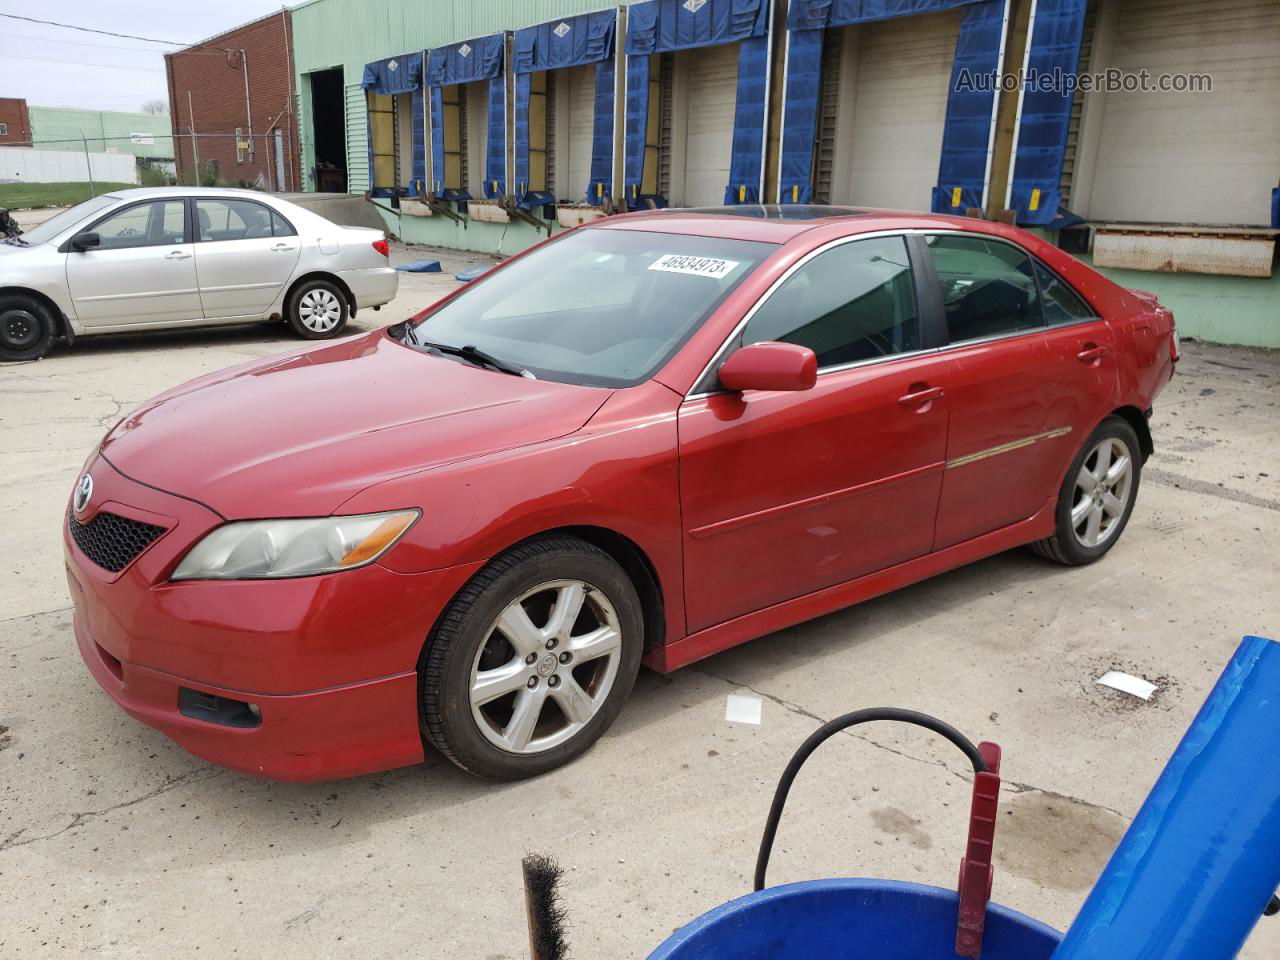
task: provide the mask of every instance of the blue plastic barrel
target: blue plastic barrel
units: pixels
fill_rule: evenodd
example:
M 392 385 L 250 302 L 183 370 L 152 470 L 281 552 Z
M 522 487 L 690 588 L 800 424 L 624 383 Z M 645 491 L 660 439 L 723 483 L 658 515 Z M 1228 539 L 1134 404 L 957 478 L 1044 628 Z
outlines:
M 956 960 L 957 891 L 897 881 L 847 878 L 808 881 L 767 888 L 728 903 L 700 917 L 674 933 L 650 955 L 649 960 L 917 960 Z M 987 907 L 982 960 L 1048 960 L 1062 937 L 1058 932 L 1022 914 L 993 903 Z

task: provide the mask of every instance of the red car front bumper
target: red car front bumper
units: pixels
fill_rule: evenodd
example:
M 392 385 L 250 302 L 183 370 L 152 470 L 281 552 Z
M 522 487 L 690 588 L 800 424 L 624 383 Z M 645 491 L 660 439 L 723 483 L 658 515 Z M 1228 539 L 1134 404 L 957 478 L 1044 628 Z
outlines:
M 117 575 L 98 565 L 78 547 L 64 523 L 64 545 L 77 641 L 83 659 L 102 688 L 129 714 L 166 734 L 190 752 L 220 765 L 271 778 L 300 781 L 336 778 L 418 763 L 424 758 L 418 718 L 416 664 L 427 634 L 441 609 L 477 568 L 478 564 L 413 575 L 397 574 L 376 564 L 340 574 L 284 580 L 169 582 L 168 575 L 190 546 L 222 520 L 200 504 L 135 483 L 99 457 L 90 467 L 95 493 L 80 521 L 88 523 L 100 510 L 165 528 L 163 533 Z M 191 708 L 192 700 L 209 700 L 208 694 L 241 706 L 243 720 L 253 713 L 253 725 L 236 725 Z

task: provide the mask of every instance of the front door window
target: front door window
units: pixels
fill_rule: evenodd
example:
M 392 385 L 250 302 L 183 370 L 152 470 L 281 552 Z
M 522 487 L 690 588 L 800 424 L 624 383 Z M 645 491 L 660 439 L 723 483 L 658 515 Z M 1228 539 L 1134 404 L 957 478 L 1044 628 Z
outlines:
M 98 249 L 105 250 L 185 243 L 185 204 L 181 199 L 137 204 L 126 208 L 99 222 L 92 229 L 100 238 Z
M 790 275 L 757 311 L 743 330 L 741 345 L 764 341 L 781 341 L 809 347 L 816 355 L 821 369 L 920 349 L 920 328 L 907 250 L 903 237 L 881 237 L 845 243 L 817 255 Z

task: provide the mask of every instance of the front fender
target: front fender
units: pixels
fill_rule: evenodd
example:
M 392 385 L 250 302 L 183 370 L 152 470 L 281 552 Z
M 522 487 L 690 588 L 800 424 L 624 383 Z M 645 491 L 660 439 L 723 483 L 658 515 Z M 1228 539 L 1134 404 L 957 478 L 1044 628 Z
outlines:
M 675 412 L 680 399 L 660 384 L 651 383 L 616 392 L 581 431 L 556 440 L 515 448 L 387 481 L 353 496 L 335 512 L 350 514 L 419 506 L 424 514 L 405 539 L 378 562 L 400 573 L 415 573 L 491 559 L 522 540 L 564 527 L 594 527 L 616 533 L 635 543 L 652 566 L 663 594 L 667 635 L 671 640 L 684 635 L 683 576 Z

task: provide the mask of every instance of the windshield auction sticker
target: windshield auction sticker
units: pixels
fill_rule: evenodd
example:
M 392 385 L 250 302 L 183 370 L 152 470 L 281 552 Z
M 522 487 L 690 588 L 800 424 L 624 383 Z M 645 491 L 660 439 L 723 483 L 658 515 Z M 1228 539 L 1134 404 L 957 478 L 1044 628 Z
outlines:
M 684 255 L 664 255 L 649 266 L 648 270 L 678 273 L 721 279 L 727 276 L 739 265 L 739 261 Z

